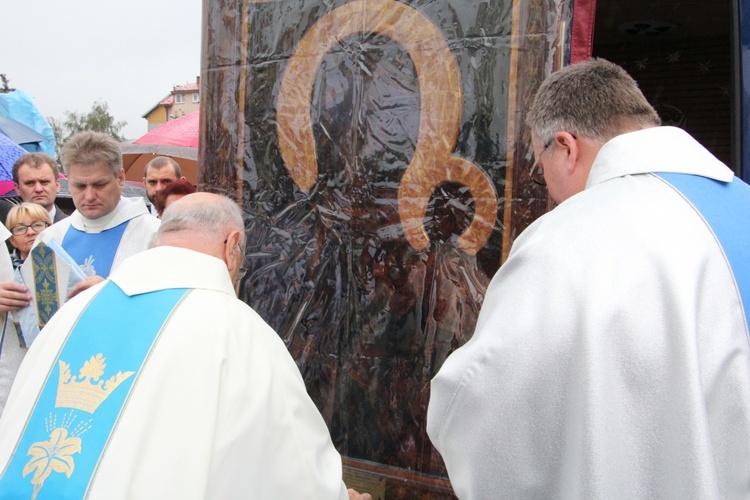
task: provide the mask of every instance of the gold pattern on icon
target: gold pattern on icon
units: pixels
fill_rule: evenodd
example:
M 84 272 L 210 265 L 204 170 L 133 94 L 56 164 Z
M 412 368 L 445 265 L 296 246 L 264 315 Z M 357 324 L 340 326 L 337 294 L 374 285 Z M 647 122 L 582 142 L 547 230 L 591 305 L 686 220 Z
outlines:
M 451 155 L 458 137 L 462 107 L 461 81 L 457 63 L 443 34 L 427 17 L 414 8 L 394 0 L 355 0 L 331 11 L 316 22 L 302 38 L 288 64 L 281 83 L 277 100 L 277 115 L 279 147 L 287 169 L 297 186 L 305 192 L 309 191 L 317 180 L 317 161 L 310 109 L 315 76 L 324 57 L 340 40 L 357 33 L 376 33 L 389 38 L 404 47 L 414 64 L 421 93 L 420 119 L 417 142 L 414 155 L 401 180 L 398 193 L 399 214 L 406 239 L 414 249 L 423 250 L 430 244 L 424 228 L 424 219 L 432 193 L 441 183 L 452 182 L 467 186 L 476 206 L 473 222 L 456 243 L 468 254 L 475 255 L 484 246 L 491 235 L 497 216 L 498 204 L 495 189 L 488 175 L 477 165 L 465 159 Z

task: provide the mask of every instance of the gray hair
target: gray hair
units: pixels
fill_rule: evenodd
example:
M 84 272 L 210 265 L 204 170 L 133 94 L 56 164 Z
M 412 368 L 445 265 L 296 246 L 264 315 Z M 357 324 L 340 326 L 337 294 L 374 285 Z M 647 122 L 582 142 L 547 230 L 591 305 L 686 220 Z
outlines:
M 173 158 L 165 156 L 159 156 L 149 161 L 144 168 L 144 172 L 143 176 L 146 177 L 148 170 L 151 168 L 159 170 L 169 165 L 173 167 L 175 174 L 178 179 L 182 176 L 181 169 L 178 163 Z
M 193 195 L 188 195 L 170 205 L 164 212 L 153 245 L 158 245 L 162 236 L 168 233 L 188 231 L 194 232 L 208 240 L 216 240 L 224 237 L 228 231 L 237 230 L 243 235 L 245 234 L 244 223 L 241 210 L 234 201 L 224 196 L 218 195 L 209 202 L 193 203 L 187 204 L 179 203 Z
M 69 174 L 69 167 L 74 164 L 90 166 L 101 163 L 105 164 L 110 171 L 117 178 L 122 170 L 122 153 L 119 143 L 107 134 L 90 131 L 84 131 L 76 134 L 66 141 L 60 153 L 61 162 L 65 171 Z
M 628 131 L 660 125 L 661 121 L 657 113 L 643 95 L 634 79 L 621 67 L 603 59 L 596 58 L 563 68 L 549 76 L 541 85 L 527 116 L 527 123 L 543 145 L 552 140 L 557 132 L 563 131 L 597 140 L 603 144 L 614 137 Z

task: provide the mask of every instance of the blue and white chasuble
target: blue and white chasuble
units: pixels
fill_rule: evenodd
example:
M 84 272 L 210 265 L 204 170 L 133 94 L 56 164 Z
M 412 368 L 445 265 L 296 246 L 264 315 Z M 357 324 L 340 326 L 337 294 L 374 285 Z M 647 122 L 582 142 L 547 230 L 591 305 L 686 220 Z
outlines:
M 40 498 L 61 498 L 68 494 L 98 500 L 125 500 L 135 498 L 178 498 L 182 500 L 203 500 L 207 498 L 245 498 L 251 490 L 255 498 L 295 498 L 302 490 L 307 498 L 344 500 L 349 498 L 342 480 L 342 463 L 319 411 L 308 395 L 300 373 L 281 338 L 259 315 L 237 298 L 225 261 L 187 249 L 163 246 L 132 255 L 104 282 L 79 294 L 63 306 L 37 338 L 21 366 L 0 423 L 0 498 L 9 497 L 11 487 L 29 499 L 36 487 Z M 77 397 L 82 385 L 93 392 L 93 396 Z M 92 328 L 91 336 L 82 329 L 87 322 Z M 178 289 L 190 289 L 180 299 Z
M 96 220 L 85 219 L 77 210 L 71 216 L 55 224 L 41 233 L 37 240 L 46 242 L 51 239 L 56 240 L 84 271 L 90 276 L 96 275 L 106 278 L 124 259 L 148 248 L 159 225 L 159 220 L 149 214 L 144 202 L 141 198 L 122 198 L 113 212 Z
M 725 255 L 734 276 L 745 314 L 746 321 L 750 321 L 750 187 L 740 179 L 735 177 L 731 182 L 722 182 L 696 175 L 665 173 L 658 175 L 679 191 L 703 218 L 715 236 Z
M 508 257 L 488 286 L 473 337 L 448 357 L 432 381 L 426 432 L 444 460 L 454 489 L 459 498 L 682 498 L 722 499 L 750 497 L 750 344 L 748 322 L 750 292 L 750 187 L 683 130 L 664 126 L 630 132 L 611 139 L 600 150 L 589 173 L 586 187 L 531 224 L 515 241 Z
M 104 286 L 83 312 L 65 342 L 51 371 L 9 464 L 0 477 L 0 498 L 72 499 L 85 497 L 91 480 L 131 390 L 137 382 L 139 373 L 171 313 L 186 293 L 186 289 L 169 289 L 129 297 L 112 282 Z M 112 316 L 131 318 L 127 323 L 111 323 Z

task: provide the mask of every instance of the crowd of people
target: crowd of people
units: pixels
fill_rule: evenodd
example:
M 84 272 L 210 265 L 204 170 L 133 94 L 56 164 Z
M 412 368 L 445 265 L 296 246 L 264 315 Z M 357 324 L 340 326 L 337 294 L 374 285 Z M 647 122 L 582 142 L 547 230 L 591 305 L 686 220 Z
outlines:
M 661 125 L 658 115 L 623 68 L 596 58 L 564 68 L 544 80 L 527 115 L 535 156 L 531 173 L 558 205 L 523 232 L 488 288 L 472 339 L 449 356 L 432 383 L 426 430 L 444 460 L 458 498 L 737 498 L 750 496 L 750 271 L 750 187 L 683 130 Z M 20 158 L 13 169 L 14 187 L 24 202 L 9 209 L 0 232 L 10 247 L 0 246 L 0 312 L 4 321 L 0 348 L 0 498 L 25 498 L 39 495 L 103 498 L 370 498 L 344 485 L 341 459 L 289 353 L 277 334 L 235 294 L 244 270 L 246 235 L 241 209 L 225 196 L 196 192 L 171 158 L 157 158 L 146 166 L 143 181 L 152 212 L 142 200 L 121 197 L 124 178 L 119 145 L 106 135 L 83 131 L 66 142 L 60 155 L 76 210 L 67 217 L 54 203 L 59 186 L 56 160 L 36 152 Z M 15 273 L 38 244 L 54 240 L 89 276 L 69 290 L 67 303 L 50 319 L 29 350 L 13 325 L 13 312 L 30 306 L 34 299 Z

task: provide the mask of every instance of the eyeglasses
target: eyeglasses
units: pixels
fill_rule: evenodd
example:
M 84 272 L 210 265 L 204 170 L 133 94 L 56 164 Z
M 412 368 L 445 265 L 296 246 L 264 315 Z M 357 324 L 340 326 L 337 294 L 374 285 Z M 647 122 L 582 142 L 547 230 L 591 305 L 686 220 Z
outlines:
M 237 278 L 238 282 L 244 278 L 248 271 L 248 267 L 246 266 L 244 254 L 243 252 L 243 261 L 241 266 L 238 271 Z
M 238 283 L 247 274 L 248 270 L 245 260 L 245 256 L 246 242 L 243 244 L 238 242 L 237 247 L 240 251 L 240 255 L 242 255 L 242 262 L 241 266 L 238 271 L 237 278 Z M 228 243 L 228 238 L 224 240 L 224 244 Z
M 29 225 L 19 224 L 12 227 L 10 231 L 14 235 L 19 236 L 25 234 L 29 228 L 33 229 L 37 233 L 39 233 L 45 229 L 51 224 L 45 221 L 36 221 Z
M 529 175 L 532 181 L 538 185 L 542 186 L 546 186 L 546 181 L 544 177 L 544 168 L 538 165 L 539 161 L 548 148 L 552 145 L 554 139 L 550 139 L 543 147 L 539 154 L 536 158 L 529 172 Z

